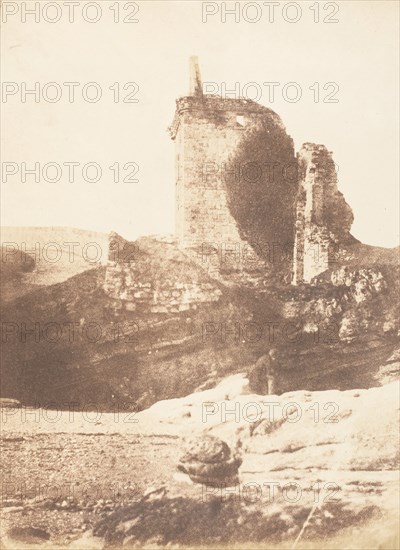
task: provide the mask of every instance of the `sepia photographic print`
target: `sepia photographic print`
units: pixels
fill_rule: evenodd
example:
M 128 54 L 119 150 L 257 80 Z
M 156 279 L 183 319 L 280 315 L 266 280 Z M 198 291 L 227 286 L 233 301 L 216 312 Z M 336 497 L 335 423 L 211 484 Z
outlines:
M 400 337 L 399 314 L 399 3 L 395 0 L 200 1 L 196 0 L 1 0 L 1 347 L 0 442 L 1 452 L 0 547 L 9 550 L 199 549 L 204 550 L 396 550 L 399 546 L 399 396 Z

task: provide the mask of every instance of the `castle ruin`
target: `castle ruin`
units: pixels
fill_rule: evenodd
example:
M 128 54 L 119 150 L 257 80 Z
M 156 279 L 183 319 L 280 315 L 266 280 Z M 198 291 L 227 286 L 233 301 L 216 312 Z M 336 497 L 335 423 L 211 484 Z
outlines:
M 276 284 L 316 284 L 320 275 L 337 263 L 346 263 L 347 246 L 356 241 L 349 233 L 353 220 L 352 211 L 337 188 L 337 174 L 332 155 L 324 145 L 305 143 L 297 154 L 292 140 L 279 116 L 270 109 L 247 99 L 204 95 L 197 58 L 190 58 L 190 95 L 177 99 L 175 116 L 169 131 L 175 143 L 176 185 L 176 223 L 175 240 L 146 238 L 131 244 L 116 234 L 111 235 L 104 289 L 113 301 L 113 307 L 133 311 L 143 308 L 157 314 L 192 310 L 204 303 L 218 302 L 221 293 L 217 283 L 246 285 L 257 289 Z
M 242 258 L 251 254 L 266 263 L 265 244 L 269 249 L 279 243 L 286 252 L 291 248 L 291 260 L 286 270 L 285 279 L 295 284 L 310 283 L 312 279 L 329 268 L 332 260 L 351 237 L 349 231 L 353 218 L 351 210 L 338 190 L 336 169 L 331 155 L 323 145 L 305 143 L 296 156 L 292 139 L 288 134 L 279 116 L 270 109 L 245 98 L 224 98 L 212 95 L 204 95 L 197 58 L 191 57 L 190 62 L 190 95 L 177 99 L 175 116 L 169 132 L 175 144 L 176 186 L 176 234 L 180 247 L 188 251 L 207 245 L 227 248 Z

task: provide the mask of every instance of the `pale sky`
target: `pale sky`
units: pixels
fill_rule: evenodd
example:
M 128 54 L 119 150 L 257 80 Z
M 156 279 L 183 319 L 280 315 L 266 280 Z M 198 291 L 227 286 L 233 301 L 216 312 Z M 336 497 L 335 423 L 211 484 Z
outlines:
M 281 117 L 298 150 L 307 141 L 326 144 L 339 168 L 339 187 L 356 214 L 352 233 L 365 243 L 393 247 L 399 242 L 398 43 L 398 3 L 394 1 L 340 1 L 338 13 L 330 17 L 339 23 L 314 23 L 313 2 L 298 2 L 303 12 L 296 23 L 285 22 L 282 9 L 290 19 L 296 15 L 283 2 L 276 9 L 274 22 L 269 22 L 265 2 L 258 2 L 261 18 L 255 23 L 244 20 L 254 18 L 254 6 L 236 23 L 232 16 L 221 22 L 221 4 L 208 3 L 218 11 L 202 23 L 202 2 L 139 1 L 138 24 L 114 23 L 113 2 L 98 0 L 102 10 L 100 21 L 92 24 L 83 20 L 80 5 L 74 23 L 68 23 L 68 8 L 62 7 L 60 22 L 47 23 L 40 11 L 40 23 L 35 23 L 30 16 L 22 23 L 20 11 L 2 24 L 2 81 L 17 83 L 17 92 L 2 103 L 2 162 L 26 163 L 29 169 L 37 161 L 42 168 L 47 162 L 78 162 L 77 177 L 70 183 L 65 165 L 59 182 L 35 181 L 29 174 L 24 184 L 18 172 L 2 184 L 2 225 L 31 226 L 69 226 L 99 231 L 115 230 L 130 240 L 144 234 L 172 233 L 174 226 L 174 146 L 166 130 L 173 118 L 176 97 L 188 94 L 188 59 L 191 54 L 199 57 L 203 81 L 233 89 L 237 81 L 242 89 L 248 82 L 255 82 L 263 92 L 259 102 L 275 110 Z M 55 89 L 43 88 L 46 83 L 57 82 L 62 88 L 61 100 L 53 104 L 41 98 L 37 103 L 28 94 L 25 104 L 21 102 L 22 81 L 31 89 L 36 81 L 51 97 Z M 137 162 L 139 182 L 114 182 L 110 165 Z M 132 90 L 122 91 L 125 83 L 136 82 L 138 103 L 114 103 L 111 86 L 119 81 L 122 97 Z M 80 168 L 88 162 L 97 162 L 102 167 L 102 179 L 96 183 L 84 181 Z M 97 82 L 102 88 L 102 99 L 95 104 L 82 99 L 82 87 L 89 82 Z M 283 99 L 282 88 L 287 82 L 296 82 L 302 91 L 302 98 L 294 104 Z M 334 88 L 322 89 L 327 82 L 336 83 L 338 103 L 325 103 L 321 100 Z M 75 102 L 68 102 L 68 89 L 62 82 L 78 82 Z M 279 82 L 274 102 L 270 102 L 264 82 Z M 318 82 L 322 98 L 316 103 L 309 87 Z M 320 18 L 328 17 L 333 8 L 320 1 Z M 125 0 L 120 0 L 120 15 L 124 18 L 132 9 Z M 44 16 L 55 17 L 50 7 Z M 256 90 L 248 88 L 249 98 Z

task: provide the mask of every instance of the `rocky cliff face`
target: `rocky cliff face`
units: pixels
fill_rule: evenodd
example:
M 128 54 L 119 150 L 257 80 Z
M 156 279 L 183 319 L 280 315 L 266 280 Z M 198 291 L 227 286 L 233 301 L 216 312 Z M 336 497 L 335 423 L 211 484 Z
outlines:
M 112 234 L 108 265 L 87 271 L 58 284 L 40 288 L 10 302 L 3 307 L 2 388 L 5 397 L 41 402 L 90 401 L 111 409 L 113 400 L 122 400 L 125 406 L 143 408 L 161 399 L 184 395 L 198 388 L 211 387 L 229 373 L 248 371 L 259 357 L 273 347 L 278 349 L 281 363 L 280 391 L 308 387 L 312 389 L 370 387 L 380 382 L 376 365 L 384 365 L 397 343 L 397 272 L 380 253 L 376 267 L 328 270 L 316 285 L 250 287 L 238 282 L 212 278 L 201 265 L 183 254 L 172 241 L 148 238 L 131 243 Z

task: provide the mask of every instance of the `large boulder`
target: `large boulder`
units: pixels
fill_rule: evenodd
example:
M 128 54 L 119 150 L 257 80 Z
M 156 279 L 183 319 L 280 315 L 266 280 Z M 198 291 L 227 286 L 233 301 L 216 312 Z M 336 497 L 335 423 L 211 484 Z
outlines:
M 227 443 L 214 436 L 206 435 L 201 436 L 189 442 L 185 452 L 178 465 L 179 470 L 189 475 L 190 479 L 194 482 L 212 486 L 233 485 L 238 482 L 238 470 L 242 460 L 236 453 L 232 453 Z

